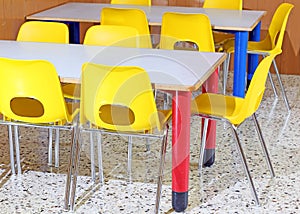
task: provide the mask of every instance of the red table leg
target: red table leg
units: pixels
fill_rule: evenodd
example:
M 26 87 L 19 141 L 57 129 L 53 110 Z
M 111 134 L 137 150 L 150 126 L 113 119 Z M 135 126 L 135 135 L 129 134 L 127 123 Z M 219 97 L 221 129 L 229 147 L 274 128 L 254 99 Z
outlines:
M 176 212 L 183 212 L 187 208 L 188 202 L 189 171 L 190 155 L 190 112 L 191 92 L 187 91 L 179 91 L 173 92 L 172 105 L 172 206 Z M 210 122 L 207 137 L 206 150 L 206 154 L 210 161 L 212 160 L 212 162 L 207 162 L 213 164 L 214 157 L 214 153 L 216 137 L 216 122 Z M 216 70 L 206 82 L 203 86 L 203 90 L 210 92 L 218 92 L 218 70 Z M 211 159 L 212 156 L 208 156 L 209 154 L 213 154 L 213 160 Z
M 184 211 L 187 207 L 188 203 L 188 191 L 189 173 L 190 151 L 190 112 L 191 92 L 182 91 L 178 91 L 173 93 L 172 106 L 172 206 L 176 212 L 180 212 Z

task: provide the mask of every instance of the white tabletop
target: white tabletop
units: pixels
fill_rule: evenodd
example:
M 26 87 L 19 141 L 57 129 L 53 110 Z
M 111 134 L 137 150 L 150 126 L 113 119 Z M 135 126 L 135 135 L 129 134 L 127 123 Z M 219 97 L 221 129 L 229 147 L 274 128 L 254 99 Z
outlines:
M 91 62 L 109 65 L 130 65 L 139 66 L 145 69 L 149 74 L 151 81 L 155 88 L 167 90 L 192 91 L 197 90 L 202 84 L 225 59 L 225 54 L 221 53 L 214 53 L 191 51 L 174 50 L 146 49 L 130 48 L 112 47 L 90 46 L 78 44 L 58 44 L 48 43 L 20 42 L 5 40 L 0 40 L 0 57 L 4 57 L 18 59 L 44 59 L 53 63 L 57 70 L 58 74 L 63 80 L 72 82 L 80 80 L 81 68 L 83 63 L 87 62 Z
M 138 8 L 144 10 L 147 16 L 150 25 L 161 25 L 161 21 L 163 13 L 168 12 L 197 13 L 202 13 L 207 15 L 210 19 L 213 29 L 224 30 L 252 31 L 257 24 L 262 18 L 265 15 L 266 11 L 236 10 L 212 9 L 207 9 L 196 7 L 185 7 L 163 6 L 146 6 L 116 5 L 96 3 L 76 3 L 67 3 L 42 12 L 41 12 L 25 17 L 29 20 L 44 20 L 65 21 L 86 22 L 99 23 L 101 18 L 100 15 L 101 9 L 104 7 L 131 8 L 131 7 Z

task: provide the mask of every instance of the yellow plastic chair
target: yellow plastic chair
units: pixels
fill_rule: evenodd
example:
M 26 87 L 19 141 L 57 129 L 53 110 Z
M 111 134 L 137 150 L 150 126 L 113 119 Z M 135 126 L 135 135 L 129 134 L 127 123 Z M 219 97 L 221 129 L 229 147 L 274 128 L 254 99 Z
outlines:
M 112 46 L 129 47 L 139 47 L 139 41 L 138 32 L 135 28 L 127 26 L 107 25 L 94 25 L 89 28 L 86 32 L 84 39 L 83 44 L 88 45 Z M 65 83 L 62 87 L 63 87 L 64 95 L 66 98 L 80 100 L 80 84 L 69 83 Z
M 139 34 L 140 38 L 140 43 L 139 47 L 144 48 L 152 48 L 152 44 L 150 35 L 149 24 L 146 15 L 143 10 L 131 8 L 103 8 L 101 12 L 101 25 L 111 25 L 128 26 L 136 28 Z
M 11 126 L 15 127 L 14 128 L 16 157 L 18 172 L 19 175 L 21 171 L 18 130 L 18 126 L 25 126 L 56 129 L 56 130 L 63 129 L 72 131 L 72 137 L 74 133 L 74 127 L 72 123 L 73 119 L 79 111 L 79 108 L 74 105 L 66 103 L 61 88 L 60 81 L 54 66 L 50 62 L 43 60 L 18 60 L 14 59 L 0 58 L 0 112 L 3 116 L 1 123 L 9 125 L 9 137 L 10 145 L 12 145 L 12 131 Z M 55 165 L 58 166 L 59 156 L 59 140 L 59 134 L 55 137 L 57 138 L 55 146 Z M 52 159 L 52 139 L 49 139 L 49 160 Z M 14 162 L 12 165 L 12 172 L 15 172 L 14 168 Z
M 248 41 L 248 48 L 247 53 L 252 54 L 258 54 L 264 57 L 272 54 L 277 55 L 282 54 L 282 45 L 285 31 L 289 15 L 291 11 L 294 6 L 289 3 L 282 3 L 276 10 L 271 21 L 266 37 L 262 40 L 257 42 L 253 41 Z M 282 83 L 278 69 L 274 58 L 273 61 L 273 65 L 275 69 L 275 73 L 276 73 L 281 90 L 287 109 L 290 110 L 289 102 L 288 101 L 283 84 Z M 224 45 L 224 51 L 230 54 L 227 59 L 227 64 L 229 64 L 230 56 L 234 51 L 234 40 L 228 40 Z M 224 93 L 226 88 L 228 69 L 228 65 L 226 69 L 223 71 L 227 73 L 225 73 L 223 85 Z M 278 97 L 277 92 L 272 79 L 270 72 L 269 73 L 269 78 L 276 98 Z
M 151 0 L 111 0 L 111 4 L 119 4 L 134 5 L 149 6 L 151 6 Z
M 108 66 L 99 64 L 87 63 L 83 65 L 82 77 L 81 94 L 80 119 L 79 133 L 88 132 L 92 133 L 96 132 L 101 135 L 108 134 L 119 135 L 129 137 L 128 148 L 128 172 L 130 177 L 131 169 L 132 137 L 153 138 L 163 139 L 159 172 L 156 202 L 156 214 L 159 208 L 164 162 L 166 150 L 168 125 L 167 124 L 171 114 L 171 110 L 161 111 L 157 110 L 150 80 L 146 71 L 139 67 L 131 66 Z M 79 163 L 75 162 L 69 166 L 71 171 L 68 175 L 65 202 L 66 208 L 73 210 L 74 206 L 76 182 L 76 177 Z M 98 135 L 98 164 L 100 181 L 103 182 L 102 156 L 101 149 L 101 136 Z M 95 175 L 93 155 L 91 153 L 92 177 L 96 176 Z M 73 155 L 72 160 L 79 161 L 79 149 Z M 71 148 L 80 148 L 78 144 Z M 91 147 L 93 147 L 93 141 L 91 136 Z M 81 141 L 80 135 L 78 140 Z M 72 191 L 69 190 L 72 186 Z
M 211 120 L 223 121 L 230 125 L 232 130 L 240 157 L 253 194 L 256 204 L 259 204 L 259 200 L 254 186 L 242 147 L 238 135 L 237 129 L 247 118 L 252 117 L 256 128 L 269 169 L 272 177 L 276 176 L 275 175 L 264 140 L 256 116 L 256 112 L 260 105 L 264 93 L 266 80 L 270 66 L 275 55 L 271 55 L 262 60 L 258 66 L 246 94 L 245 98 L 241 98 L 232 96 L 228 96 L 221 94 L 204 93 L 196 97 L 192 102 L 191 110 L 193 115 L 197 115 L 205 119 L 200 152 L 199 165 L 200 171 L 203 164 L 203 158 L 208 121 Z
M 212 8 L 221 9 L 238 10 L 242 10 L 243 5 L 243 1 L 241 0 L 232 0 L 228 1 L 220 0 L 205 0 L 203 4 L 203 8 Z M 229 39 L 235 38 L 234 37 L 234 35 L 229 33 L 221 32 L 217 31 L 213 31 L 213 35 L 215 46 L 217 47 L 218 51 L 222 51 L 222 45 Z
M 56 43 L 60 43 L 69 44 L 69 32 L 67 24 L 57 22 L 35 21 L 28 21 L 23 23 L 20 28 L 17 37 L 16 41 L 29 42 L 43 42 Z M 79 99 L 73 94 L 69 94 L 70 90 L 68 87 L 75 88 L 75 84 L 61 83 L 63 92 L 66 98 L 73 99 Z M 50 141 L 52 142 L 52 132 L 49 128 L 49 146 L 51 146 Z M 58 141 L 59 132 L 56 133 Z M 52 163 L 49 158 L 49 165 L 53 164 Z M 57 164 L 57 160 L 55 166 L 59 166 Z M 51 152 L 48 154 L 51 155 Z
M 61 43 L 69 43 L 69 31 L 67 25 L 62 23 L 56 22 L 34 21 L 28 21 L 24 23 L 23 23 L 20 28 L 17 37 L 16 41 L 37 42 L 42 42 Z
M 206 14 L 187 14 L 183 13 L 165 12 L 162 18 L 161 33 L 161 37 L 159 47 L 162 49 L 167 49 L 171 50 L 176 49 L 185 49 L 184 46 L 186 46 L 190 49 L 198 50 L 201 51 L 214 52 L 215 50 L 210 21 Z

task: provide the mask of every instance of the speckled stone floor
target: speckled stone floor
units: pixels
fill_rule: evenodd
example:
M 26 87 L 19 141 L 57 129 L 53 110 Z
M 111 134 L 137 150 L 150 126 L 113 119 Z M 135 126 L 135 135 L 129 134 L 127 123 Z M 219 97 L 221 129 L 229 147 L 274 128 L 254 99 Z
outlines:
M 217 123 L 217 144 L 215 165 L 203 169 L 200 179 L 197 165 L 199 153 L 199 135 L 200 119 L 192 116 L 189 204 L 186 213 L 300 213 L 300 133 L 300 76 L 282 75 L 292 110 L 289 114 L 286 109 L 281 94 L 275 102 L 269 82 L 261 106 L 257 114 L 270 154 L 276 175 L 275 179 L 271 179 L 251 120 L 247 121 L 240 127 L 239 132 L 248 162 L 261 204 L 260 206 L 256 206 L 252 198 L 243 169 L 228 127 L 221 123 Z M 83 144 L 81 158 L 75 213 L 153 213 L 155 200 L 157 170 L 158 166 L 159 148 L 156 141 L 151 143 L 151 152 L 145 152 L 145 142 L 137 142 L 133 148 L 133 159 L 132 182 L 129 184 L 126 170 L 127 164 L 127 148 L 126 139 L 107 136 L 104 141 L 103 152 L 105 182 L 102 186 L 98 182 L 92 183 L 90 176 L 90 167 L 89 148 L 87 143 Z M 11 176 L 8 155 L 7 130 L 5 126 L 0 126 L 0 213 L 67 213 L 63 208 L 64 193 L 69 152 L 70 134 L 62 131 L 60 141 L 60 168 L 51 167 L 47 166 L 48 135 L 47 131 L 33 128 L 21 129 L 21 156 L 23 173 L 19 176 Z M 171 152 L 170 139 L 168 148 L 160 211 L 162 213 L 174 213 L 171 204 Z

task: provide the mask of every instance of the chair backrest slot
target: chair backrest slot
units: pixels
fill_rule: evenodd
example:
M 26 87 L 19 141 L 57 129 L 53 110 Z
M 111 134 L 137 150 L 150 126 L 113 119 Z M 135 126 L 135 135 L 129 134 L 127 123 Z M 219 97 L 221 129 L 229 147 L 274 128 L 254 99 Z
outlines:
M 11 108 L 13 112 L 17 115 L 27 117 L 41 117 L 44 113 L 44 109 L 43 105 L 40 101 L 33 98 L 25 97 L 14 97 L 10 102 Z
M 113 125 L 130 125 L 134 123 L 135 121 L 135 117 L 134 113 L 129 107 L 120 105 L 108 104 L 104 104 L 106 105 L 102 105 L 99 110 L 99 117 L 106 123 Z
M 189 41 L 178 41 L 176 42 L 175 42 L 174 46 L 174 50 L 186 50 L 195 51 L 199 51 L 199 47 L 198 46 L 195 42 Z

